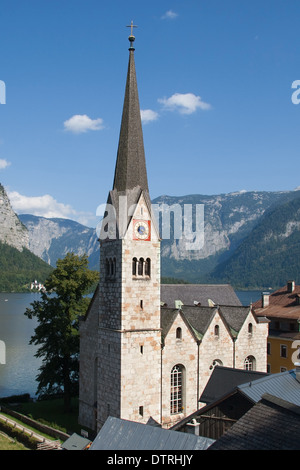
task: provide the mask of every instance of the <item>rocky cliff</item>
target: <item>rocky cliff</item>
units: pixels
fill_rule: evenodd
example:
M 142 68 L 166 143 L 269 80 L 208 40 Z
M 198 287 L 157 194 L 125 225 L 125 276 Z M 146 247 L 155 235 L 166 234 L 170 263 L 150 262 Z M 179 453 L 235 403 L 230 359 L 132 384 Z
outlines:
M 29 234 L 29 249 L 35 254 L 55 268 L 57 259 L 62 258 L 69 252 L 73 252 L 80 256 L 87 253 L 89 260 L 90 269 L 99 269 L 99 246 L 95 229 L 89 228 L 71 220 L 59 218 L 50 219 L 38 216 L 24 214 L 19 216 L 24 225 L 27 227 Z
M 15 248 L 19 251 L 23 251 L 23 248 L 29 248 L 29 234 L 26 226 L 22 224 L 18 217 L 13 210 L 10 203 L 9 199 L 3 186 L 0 183 L 0 242 L 7 244 Z

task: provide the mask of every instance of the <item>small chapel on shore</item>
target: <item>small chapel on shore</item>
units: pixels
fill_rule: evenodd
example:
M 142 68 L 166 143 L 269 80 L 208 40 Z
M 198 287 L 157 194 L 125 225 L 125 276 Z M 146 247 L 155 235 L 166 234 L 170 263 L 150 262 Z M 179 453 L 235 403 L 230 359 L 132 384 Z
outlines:
M 131 30 L 127 77 L 116 164 L 112 190 L 108 194 L 107 207 L 113 207 L 116 223 L 115 236 L 100 237 L 100 280 L 87 312 L 80 322 L 79 420 L 81 425 L 98 432 L 109 416 L 144 423 L 154 423 L 167 428 L 200 408 L 199 398 L 213 370 L 216 365 L 266 372 L 268 323 L 266 318 L 255 315 L 250 306 L 242 306 L 231 287 L 227 285 L 214 286 L 194 285 L 161 285 L 160 256 L 160 236 L 156 222 L 152 215 L 147 176 L 134 55 L 134 37 Z M 126 207 L 134 207 L 133 213 L 123 213 L 124 201 Z M 104 217 L 102 235 L 109 224 Z

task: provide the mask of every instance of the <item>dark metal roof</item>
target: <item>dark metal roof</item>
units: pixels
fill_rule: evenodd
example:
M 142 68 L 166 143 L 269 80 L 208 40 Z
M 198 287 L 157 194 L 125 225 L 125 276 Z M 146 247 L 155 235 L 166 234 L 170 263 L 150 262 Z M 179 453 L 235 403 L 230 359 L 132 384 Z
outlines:
M 268 393 L 277 397 L 278 398 L 288 401 L 300 407 L 300 384 L 296 378 L 295 370 L 291 370 L 283 372 L 269 375 L 253 381 L 242 384 L 236 388 L 254 402 L 258 402 L 261 398 L 263 394 Z
M 167 430 L 159 427 L 111 417 L 109 417 L 106 421 L 93 442 L 89 450 L 180 450 L 205 450 L 215 441 L 211 439 L 190 434 Z

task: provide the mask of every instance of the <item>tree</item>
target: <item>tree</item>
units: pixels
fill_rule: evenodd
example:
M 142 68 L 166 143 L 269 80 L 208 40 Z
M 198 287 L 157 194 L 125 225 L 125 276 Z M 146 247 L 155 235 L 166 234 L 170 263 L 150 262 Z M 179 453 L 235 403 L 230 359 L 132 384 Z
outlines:
M 70 411 L 71 397 L 78 394 L 79 356 L 79 316 L 86 314 L 90 299 L 87 295 L 98 279 L 99 273 L 88 269 L 88 260 L 86 255 L 80 257 L 69 252 L 64 259 L 59 259 L 55 268 L 45 282 L 45 290 L 41 295 L 41 300 L 35 301 L 31 304 L 31 308 L 27 308 L 25 314 L 29 318 L 37 317 L 38 324 L 29 343 L 40 346 L 35 355 L 43 360 L 37 378 L 38 384 L 37 393 L 41 396 L 47 394 L 63 393 L 65 411 Z

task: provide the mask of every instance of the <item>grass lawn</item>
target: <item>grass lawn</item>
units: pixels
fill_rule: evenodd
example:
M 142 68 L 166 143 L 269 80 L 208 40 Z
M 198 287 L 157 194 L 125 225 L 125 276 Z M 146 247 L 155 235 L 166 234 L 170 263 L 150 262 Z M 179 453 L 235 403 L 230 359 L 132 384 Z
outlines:
M 0 434 L 0 451 L 5 450 L 28 450 L 24 445 L 16 441 L 11 439 L 12 438 L 7 437 L 1 433 Z
M 72 410 L 69 414 L 64 412 L 63 399 L 44 400 L 19 404 L 19 405 L 14 409 L 20 413 L 28 416 L 35 420 L 40 421 L 43 423 L 72 435 L 73 431 L 79 434 L 82 427 L 78 423 L 78 399 L 72 398 Z

